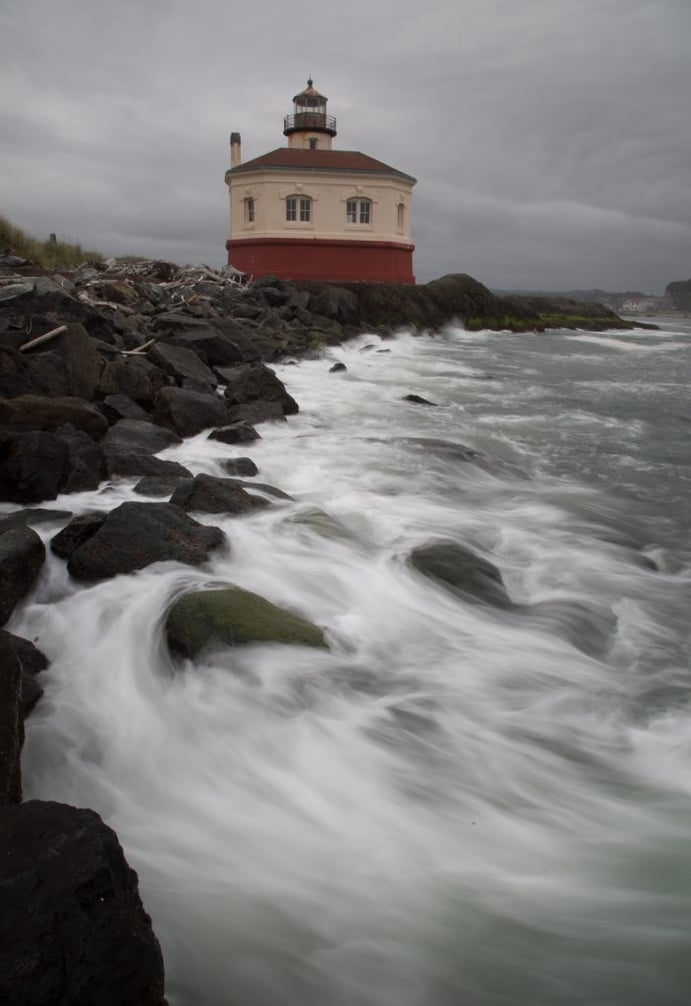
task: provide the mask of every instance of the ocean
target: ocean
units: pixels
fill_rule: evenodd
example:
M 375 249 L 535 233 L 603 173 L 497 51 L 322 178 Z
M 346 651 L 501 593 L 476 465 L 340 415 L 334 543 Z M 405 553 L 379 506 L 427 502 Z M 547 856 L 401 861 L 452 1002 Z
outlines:
M 200 435 L 162 453 L 198 472 L 222 475 L 222 459 L 249 454 L 259 467 L 258 480 L 291 495 L 245 518 L 197 517 L 226 530 L 232 546 L 201 569 L 166 563 L 85 588 L 72 583 L 61 561 L 51 556 L 34 595 L 7 627 L 35 641 L 53 663 L 41 680 L 46 693 L 28 721 L 23 766 L 25 795 L 93 807 L 117 830 L 164 951 L 170 1006 L 687 1006 L 691 984 L 691 507 L 691 320 L 658 319 L 659 331 L 520 334 L 447 330 L 434 336 L 362 336 L 315 359 L 275 367 L 302 410 L 286 422 L 264 424 L 250 447 L 229 447 Z M 228 581 L 254 591 L 324 627 L 330 650 L 262 645 L 214 652 L 193 665 L 174 666 L 163 642 L 164 612 L 181 591 Z M 464 545 L 497 566 L 514 606 L 502 610 L 458 596 L 410 567 L 411 549 L 441 539 Z M 46 503 L 82 513 L 131 499 L 134 480 L 123 479 L 101 490 Z M 404 401 L 412 393 L 435 405 Z M 38 528 L 47 542 L 57 528 Z

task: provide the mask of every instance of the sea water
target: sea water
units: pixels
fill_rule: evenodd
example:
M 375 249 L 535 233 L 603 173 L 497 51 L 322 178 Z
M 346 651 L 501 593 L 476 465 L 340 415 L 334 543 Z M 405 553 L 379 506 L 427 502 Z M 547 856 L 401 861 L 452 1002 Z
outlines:
M 118 833 L 163 947 L 171 1006 L 557 1006 L 683 1006 L 691 996 L 691 737 L 689 616 L 691 609 L 690 432 L 691 323 L 661 320 L 659 331 L 524 334 L 448 331 L 433 336 L 359 337 L 319 358 L 275 367 L 301 409 L 286 422 L 261 425 L 261 439 L 240 449 L 198 436 L 161 454 L 199 472 L 222 475 L 221 461 L 249 453 L 261 470 L 257 479 L 290 495 L 245 518 L 194 515 L 226 530 L 231 546 L 198 570 L 169 562 L 87 587 L 72 582 L 62 562 L 50 556 L 33 599 L 16 613 L 9 628 L 36 641 L 52 663 L 41 679 L 46 693 L 28 721 L 23 770 L 26 795 L 95 808 Z M 324 627 L 330 650 L 261 645 L 209 653 L 196 664 L 174 665 L 165 647 L 163 625 L 170 601 L 186 590 L 229 582 L 250 589 Z M 502 611 L 454 594 L 410 567 L 411 549 L 439 539 L 461 543 L 497 566 L 514 606 Z M 134 480 L 121 479 L 97 491 L 50 502 L 77 512 L 110 509 L 133 496 Z M 46 543 L 58 527 L 41 526 Z M 405 402 L 410 393 L 435 404 Z

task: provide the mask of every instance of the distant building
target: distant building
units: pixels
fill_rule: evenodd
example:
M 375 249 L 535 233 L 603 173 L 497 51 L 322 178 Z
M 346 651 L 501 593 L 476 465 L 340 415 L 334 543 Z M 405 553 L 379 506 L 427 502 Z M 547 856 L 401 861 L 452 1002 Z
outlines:
M 240 134 L 230 134 L 231 166 L 225 176 L 230 198 L 230 236 L 226 244 L 229 264 L 254 277 L 269 274 L 286 279 L 414 283 L 411 232 L 411 204 L 414 178 L 359 151 L 334 150 L 331 143 L 336 135 L 336 118 L 327 114 L 327 100 L 308 79 L 307 87 L 293 98 L 294 112 L 284 118 L 284 132 L 289 144 L 242 163 Z

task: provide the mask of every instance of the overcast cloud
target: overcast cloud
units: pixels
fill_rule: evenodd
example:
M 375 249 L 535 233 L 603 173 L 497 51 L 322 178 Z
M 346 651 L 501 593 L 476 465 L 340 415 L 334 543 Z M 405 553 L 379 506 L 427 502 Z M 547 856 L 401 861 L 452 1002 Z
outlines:
M 224 0 L 3 0 L 0 4 L 0 213 L 37 237 L 55 233 L 111 254 L 132 253 L 221 266 L 228 232 L 227 190 L 223 182 L 230 130 L 242 132 L 244 160 L 285 144 L 281 121 L 310 74 L 339 124 L 335 146 L 365 152 L 417 177 L 412 215 L 417 279 L 421 282 L 449 272 L 467 272 L 492 288 L 570 289 L 596 287 L 661 292 L 669 281 L 691 277 L 691 0 L 350 0 L 346 3 L 266 0 L 253 4 Z

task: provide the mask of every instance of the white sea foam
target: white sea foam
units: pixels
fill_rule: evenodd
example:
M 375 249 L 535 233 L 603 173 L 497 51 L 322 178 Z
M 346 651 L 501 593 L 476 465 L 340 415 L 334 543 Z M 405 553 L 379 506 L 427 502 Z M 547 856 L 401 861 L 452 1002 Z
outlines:
M 24 769 L 26 794 L 97 808 L 120 835 L 163 946 L 172 1006 L 394 1006 L 473 1006 L 685 1003 L 690 890 L 687 867 L 691 721 L 680 685 L 688 657 L 689 578 L 675 572 L 671 540 L 682 550 L 689 544 L 661 503 L 656 513 L 584 482 L 581 439 L 561 435 L 555 389 L 531 377 L 543 364 L 546 343 L 527 337 L 513 343 L 513 381 L 501 337 L 472 333 L 460 348 L 471 356 L 457 368 L 455 338 L 364 338 L 333 351 L 349 370 L 329 375 L 329 359 L 277 368 L 302 407 L 288 422 L 262 425 L 262 439 L 238 450 L 198 436 L 164 453 L 197 471 L 221 474 L 220 460 L 249 452 L 260 468 L 260 478 L 294 497 L 247 518 L 199 517 L 225 529 L 232 547 L 199 570 L 168 563 L 78 590 L 51 556 L 39 589 L 9 626 L 40 645 L 53 663 L 42 681 L 47 692 L 29 720 Z M 328 651 L 274 645 L 220 651 L 175 672 L 162 638 L 166 608 L 179 592 L 218 581 L 238 583 L 322 625 L 331 644 Z M 500 610 L 469 602 L 413 571 L 405 559 L 416 544 L 448 537 L 497 563 L 515 608 Z M 119 480 L 109 491 L 58 500 L 74 510 L 106 509 L 131 496 L 132 480 Z M 624 382 L 615 374 L 610 414 L 569 416 L 572 425 L 623 434 L 628 427 L 614 408 Z M 522 457 L 521 472 L 463 454 L 458 445 Z M 508 412 L 502 383 L 463 380 L 501 365 L 512 395 Z M 627 430 L 626 451 L 641 451 L 650 427 L 642 422 Z M 658 573 L 641 559 L 644 543 L 673 571 Z M 444 403 L 435 409 L 401 401 L 411 390 Z M 360 350 L 370 342 L 391 353 Z

